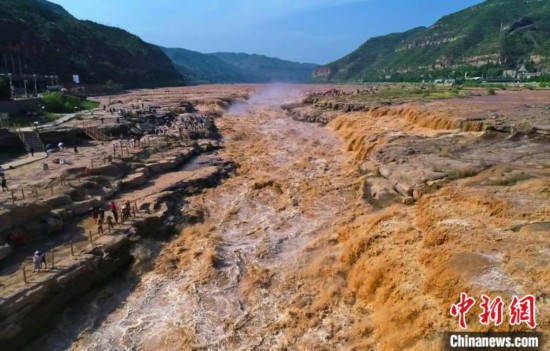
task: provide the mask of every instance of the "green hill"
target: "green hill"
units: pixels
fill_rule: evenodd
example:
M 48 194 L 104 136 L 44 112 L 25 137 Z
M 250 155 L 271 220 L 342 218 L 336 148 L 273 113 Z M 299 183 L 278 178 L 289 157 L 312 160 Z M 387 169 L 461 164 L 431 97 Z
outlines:
M 246 81 L 245 76 L 236 68 L 212 55 L 209 55 L 189 50 L 178 48 L 161 48 L 164 52 L 172 61 L 176 67 L 185 78 L 186 82 L 191 84 L 214 83 L 223 83 L 242 82 Z
M 351 81 L 416 80 L 428 77 L 461 77 L 465 74 L 495 76 L 502 74 L 503 70 L 516 69 L 524 65 L 529 70 L 548 70 L 550 66 L 550 1 L 542 0 L 488 0 L 480 4 L 442 18 L 429 28 L 421 27 L 406 32 L 371 38 L 355 51 L 339 60 L 314 70 L 313 77 L 318 81 L 347 82 Z
M 47 74 L 57 74 L 62 82 L 70 82 L 72 74 L 79 74 L 82 82 L 90 84 L 102 84 L 109 80 L 122 84 L 126 87 L 144 87 L 179 84 L 184 80 L 170 60 L 158 47 L 145 42 L 138 37 L 120 29 L 76 19 L 60 6 L 44 0 L 0 0 L 0 57 L 10 58 L 0 61 L 0 73 Z
M 255 54 L 233 53 L 221 53 L 205 54 L 184 49 L 168 48 L 161 48 L 185 77 L 187 82 L 198 83 L 254 83 L 277 82 L 306 82 L 311 80 L 311 74 L 318 65 L 292 62 Z
M 269 57 L 262 55 L 238 53 L 215 53 L 210 54 L 225 62 L 235 67 L 247 77 L 249 82 L 307 82 L 311 80 L 311 74 L 318 65 L 307 63 L 298 63 Z

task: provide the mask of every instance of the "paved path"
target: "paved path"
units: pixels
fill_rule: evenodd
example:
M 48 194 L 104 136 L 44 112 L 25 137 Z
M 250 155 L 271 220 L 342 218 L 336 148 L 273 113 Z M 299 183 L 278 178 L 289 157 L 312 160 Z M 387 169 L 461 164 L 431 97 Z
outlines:
M 31 156 L 29 155 L 21 157 L 13 161 L 3 164 L 2 163 L 2 168 L 7 169 L 11 167 L 15 168 L 28 164 L 47 158 L 47 157 L 44 152 L 37 152 L 35 156 Z
M 92 111 L 96 112 L 94 111 L 96 110 L 90 110 L 86 111 L 81 111 L 76 113 L 68 114 L 62 117 L 57 119 L 53 122 L 41 125 L 38 127 L 39 131 L 42 130 L 54 127 L 56 127 L 65 123 L 71 120 L 80 115 L 89 114 L 91 115 Z M 20 131 L 31 131 L 35 128 L 33 127 L 25 127 L 20 129 L 22 130 Z

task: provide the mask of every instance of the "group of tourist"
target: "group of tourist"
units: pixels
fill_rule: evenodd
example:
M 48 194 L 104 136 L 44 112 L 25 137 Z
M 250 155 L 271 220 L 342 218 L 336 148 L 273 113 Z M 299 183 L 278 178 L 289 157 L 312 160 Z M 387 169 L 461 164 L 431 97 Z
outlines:
M 44 268 L 48 269 L 47 268 L 46 255 L 46 251 L 42 250 L 36 250 L 33 257 L 34 268 L 33 272 L 39 272 L 42 268 L 42 264 L 44 264 Z
M 115 224 L 119 224 L 119 212 L 118 207 L 114 201 L 112 201 L 109 206 L 110 214 L 105 219 L 105 210 L 103 207 L 97 208 L 92 209 L 92 217 L 94 221 L 97 226 L 97 234 L 104 234 L 104 230 L 103 226 L 106 224 L 109 231 L 114 229 Z M 121 211 L 122 216 L 120 222 L 123 223 L 131 217 L 131 205 L 129 201 L 126 201 Z
M 203 115 L 185 115 L 179 117 L 180 127 L 187 130 L 195 132 L 198 132 L 204 130 L 206 126 L 207 120 L 208 122 L 208 117 Z
M 121 138 L 112 142 L 113 150 L 114 153 L 116 153 L 118 149 L 127 148 L 131 148 L 133 149 L 138 148 L 142 145 L 141 138 L 143 137 L 130 137 L 126 139 L 121 136 Z

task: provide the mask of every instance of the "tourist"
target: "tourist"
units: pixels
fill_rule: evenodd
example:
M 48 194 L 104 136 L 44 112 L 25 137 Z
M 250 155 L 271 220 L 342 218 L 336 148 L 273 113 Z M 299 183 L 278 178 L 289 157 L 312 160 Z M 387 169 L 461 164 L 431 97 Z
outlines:
M 110 205 L 110 208 L 113 215 L 116 223 L 118 223 L 118 210 L 116 205 L 114 201 L 112 201 Z
M 127 204 L 123 207 L 122 212 L 122 222 L 130 218 L 130 206 Z
M 98 234 L 99 234 L 103 235 L 104 231 L 103 230 L 103 220 L 102 218 L 98 218 L 97 220 Z
M 99 208 L 99 218 L 103 221 L 105 218 L 105 211 L 102 207 L 100 210 Z
M 41 265 L 44 264 L 44 266 L 47 270 L 46 254 L 45 250 L 39 250 L 40 259 L 40 263 Z
M 101 117 L 100 120 L 103 125 L 104 123 L 104 117 Z
M 92 217 L 94 221 L 97 221 L 99 217 L 99 213 L 97 209 L 95 208 L 93 209 L 92 210 Z
M 9 190 L 7 184 L 6 178 L 3 175 L 1 179 L 1 184 L 3 192 L 7 190 Z
M 34 153 L 35 151 L 33 146 L 31 146 L 29 150 L 29 151 L 31 155 L 32 158 L 34 155 Z
M 41 258 L 40 253 L 39 251 L 35 251 L 33 258 L 34 265 L 34 269 L 33 272 L 39 272 L 41 268 Z
M 74 146 L 74 153 L 77 154 L 78 154 L 78 147 L 76 146 Z
M 5 174 L 5 171 L 3 167 L 1 165 L 0 167 L 0 177 L 1 177 L 3 178 Z
M 64 148 L 64 144 L 63 142 L 59 142 L 58 145 L 58 149 L 59 147 L 60 152 L 62 152 Z

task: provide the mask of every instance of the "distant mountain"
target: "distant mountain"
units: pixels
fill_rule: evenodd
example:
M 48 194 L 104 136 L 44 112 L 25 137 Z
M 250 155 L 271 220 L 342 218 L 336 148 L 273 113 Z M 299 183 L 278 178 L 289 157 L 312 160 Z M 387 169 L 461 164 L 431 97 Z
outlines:
M 238 53 L 221 53 L 205 54 L 184 49 L 170 48 L 161 48 L 168 56 L 189 82 L 200 83 L 253 83 L 276 82 L 306 82 L 311 80 L 311 74 L 318 65 L 281 60 L 261 55 Z
M 167 56 L 158 48 L 123 30 L 98 24 L 90 21 L 83 21 L 75 18 L 60 6 L 44 0 L 0 0 L 0 58 L 0 73 L 29 74 L 57 74 L 62 82 L 70 82 L 72 74 L 78 74 L 82 82 L 102 84 L 109 80 L 122 84 L 126 87 L 145 87 L 182 84 L 183 78 Z
M 187 83 L 193 84 L 212 83 L 223 83 L 242 82 L 246 81 L 246 77 L 235 67 L 221 60 L 215 56 L 180 48 L 161 48 L 164 52 L 172 61 L 175 66 L 184 77 Z
M 298 63 L 269 57 L 262 55 L 238 53 L 215 53 L 210 55 L 212 55 L 237 68 L 254 82 L 306 82 L 311 80 L 311 74 L 319 65 L 307 63 Z
M 429 28 L 421 27 L 406 32 L 371 38 L 355 51 L 339 60 L 316 69 L 313 74 L 314 80 L 337 82 L 394 80 L 411 80 L 432 76 L 462 76 L 467 73 L 474 74 L 498 75 L 507 69 L 516 69 L 524 65 L 529 70 L 550 70 L 550 0 L 488 0 L 480 4 L 442 18 Z

